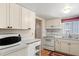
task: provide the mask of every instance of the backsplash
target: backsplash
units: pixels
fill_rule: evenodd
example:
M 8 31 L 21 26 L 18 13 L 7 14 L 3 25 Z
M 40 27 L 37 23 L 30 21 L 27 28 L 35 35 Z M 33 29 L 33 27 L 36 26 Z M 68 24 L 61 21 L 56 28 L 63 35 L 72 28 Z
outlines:
M 63 34 L 63 38 L 68 38 L 75 39 L 79 39 L 79 34 Z
M 13 30 L 7 29 L 0 29 L 0 34 L 11 33 L 16 33 L 20 34 L 22 38 L 31 39 L 33 39 L 33 37 L 31 37 L 31 35 L 30 30 L 19 30 L 11 29 Z

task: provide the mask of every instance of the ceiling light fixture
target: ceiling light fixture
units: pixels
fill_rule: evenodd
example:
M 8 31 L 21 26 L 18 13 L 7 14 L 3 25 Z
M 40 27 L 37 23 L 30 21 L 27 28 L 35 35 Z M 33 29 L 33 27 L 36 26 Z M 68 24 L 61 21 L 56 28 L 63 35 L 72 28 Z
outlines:
M 71 7 L 69 6 L 65 6 L 63 10 L 63 12 L 67 14 L 68 13 L 71 11 Z

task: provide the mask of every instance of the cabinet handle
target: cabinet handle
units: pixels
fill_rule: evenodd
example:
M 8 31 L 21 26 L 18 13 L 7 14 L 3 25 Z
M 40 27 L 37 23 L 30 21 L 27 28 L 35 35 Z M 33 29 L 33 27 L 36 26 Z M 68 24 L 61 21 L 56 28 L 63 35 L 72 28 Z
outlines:
M 68 45 L 71 45 L 71 43 L 68 43 Z
M 12 29 L 12 26 L 11 27 Z
M 8 27 L 11 28 L 12 28 L 12 26 Z
M 27 28 L 30 30 L 32 28 Z
M 11 28 L 9 26 L 6 28 Z
M 7 28 L 12 28 L 12 26 L 8 26 Z
M 8 27 L 11 28 L 11 26 Z

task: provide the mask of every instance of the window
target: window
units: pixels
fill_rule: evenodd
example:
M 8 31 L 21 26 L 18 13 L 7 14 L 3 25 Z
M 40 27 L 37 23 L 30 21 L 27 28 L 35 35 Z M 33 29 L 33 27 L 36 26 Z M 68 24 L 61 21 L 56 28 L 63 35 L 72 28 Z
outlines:
M 79 33 L 79 21 L 72 21 L 70 22 L 64 22 L 64 30 L 66 34 L 77 33 Z

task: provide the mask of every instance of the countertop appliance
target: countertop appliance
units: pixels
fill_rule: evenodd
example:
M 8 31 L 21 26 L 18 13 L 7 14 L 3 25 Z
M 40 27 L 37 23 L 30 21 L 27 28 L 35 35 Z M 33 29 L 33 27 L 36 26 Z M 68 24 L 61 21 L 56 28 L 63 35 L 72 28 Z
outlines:
M 40 44 L 41 41 L 39 40 L 29 39 L 29 40 L 25 38 L 23 38 L 23 36 L 21 41 L 21 36 L 18 34 L 0 34 L 0 56 L 32 56 L 41 55 L 39 54 L 40 50 L 40 46 L 41 42 Z M 24 41 L 24 39 L 25 39 L 25 40 Z
M 10 35 L 12 36 L 8 35 L 10 36 L 6 35 L 8 36 L 2 35 L 0 37 L 0 46 L 3 46 L 13 44 L 18 42 L 21 41 L 21 36 L 19 35 Z
M 21 40 L 21 38 L 20 34 L 0 34 L 0 50 L 5 49 L 11 46 L 15 46 L 14 45 L 20 44 Z
M 0 34 L 0 55 L 3 56 L 1 55 L 10 56 L 8 55 L 17 56 L 21 56 L 24 55 L 22 56 L 27 55 L 26 50 L 27 49 L 26 44 L 24 44 L 22 43 L 20 34 Z

